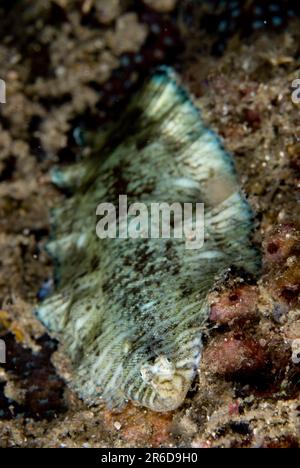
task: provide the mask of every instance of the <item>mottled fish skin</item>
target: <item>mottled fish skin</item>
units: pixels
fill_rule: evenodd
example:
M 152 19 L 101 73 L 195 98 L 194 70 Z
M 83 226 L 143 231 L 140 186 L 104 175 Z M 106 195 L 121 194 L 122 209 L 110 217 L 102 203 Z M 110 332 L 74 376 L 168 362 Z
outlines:
M 48 244 L 48 250 L 57 262 L 58 285 L 55 294 L 42 303 L 37 312 L 40 319 L 62 341 L 74 367 L 73 385 L 84 399 L 91 403 L 106 401 L 110 407 L 120 407 L 129 399 L 155 411 L 172 411 L 182 404 L 194 378 L 201 358 L 201 334 L 208 315 L 207 295 L 214 284 L 215 277 L 234 265 L 252 273 L 257 270 L 258 254 L 251 244 L 252 218 L 250 209 L 239 188 L 231 157 L 224 150 L 217 136 L 205 126 L 199 112 L 186 91 L 180 86 L 174 73 L 170 68 L 164 67 L 158 70 L 134 99 L 116 125 L 102 137 L 93 156 L 64 172 L 56 171 L 53 180 L 61 187 L 73 188 L 74 194 L 52 213 L 55 239 Z M 96 206 L 102 202 L 118 203 L 119 194 L 128 194 L 128 203 L 142 202 L 148 205 L 153 202 L 205 202 L 205 246 L 199 250 L 186 250 L 185 239 L 99 239 L 96 235 Z

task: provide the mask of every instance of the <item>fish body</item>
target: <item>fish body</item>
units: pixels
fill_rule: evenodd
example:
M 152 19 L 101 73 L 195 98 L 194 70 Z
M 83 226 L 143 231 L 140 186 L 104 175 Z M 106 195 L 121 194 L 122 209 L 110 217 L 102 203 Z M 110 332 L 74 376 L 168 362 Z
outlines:
M 55 293 L 40 305 L 37 315 L 53 334 L 59 338 L 72 362 L 74 371 L 72 385 L 87 402 L 94 403 L 104 400 L 111 407 L 121 407 L 128 399 L 156 411 L 174 410 L 182 404 L 198 369 L 201 357 L 203 328 L 208 315 L 207 295 L 213 286 L 216 277 L 234 266 L 253 273 L 257 270 L 258 255 L 251 242 L 253 223 L 251 211 L 239 187 L 231 156 L 224 149 L 217 135 L 208 129 L 187 91 L 182 88 L 172 68 L 162 67 L 151 77 L 110 130 L 98 138 L 97 148 L 91 157 L 64 171 L 56 171 L 53 177 L 56 185 L 73 190 L 73 195 L 53 211 L 53 240 L 46 246 L 56 263 L 57 286 Z M 128 203 L 142 203 L 150 209 L 151 203 L 205 203 L 205 241 L 202 249 L 187 249 L 185 239 L 137 238 L 113 238 L 99 239 L 96 233 L 96 209 L 100 202 L 118 204 L 119 195 L 127 195 Z

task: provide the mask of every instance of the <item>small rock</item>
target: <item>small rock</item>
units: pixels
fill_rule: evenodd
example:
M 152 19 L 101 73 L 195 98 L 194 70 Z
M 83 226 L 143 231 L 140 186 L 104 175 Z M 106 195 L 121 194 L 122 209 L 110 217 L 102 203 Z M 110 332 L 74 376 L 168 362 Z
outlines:
M 99 0 L 95 1 L 96 15 L 100 23 L 107 25 L 111 23 L 120 15 L 121 9 L 120 4 L 120 0 Z
M 257 299 L 258 297 L 256 288 L 251 286 L 244 286 L 238 287 L 228 292 L 228 291 L 222 293 L 212 305 L 210 312 L 210 318 L 211 320 L 220 324 L 225 324 L 235 320 L 246 319 L 252 318 L 256 314 Z
M 300 339 L 294 339 L 292 343 L 292 360 L 294 364 L 300 364 Z
M 222 375 L 235 374 L 239 373 L 246 374 L 250 374 L 264 366 L 266 362 L 265 352 L 258 342 L 252 339 L 238 339 L 231 335 L 227 335 L 226 337 L 218 337 L 209 344 L 204 353 L 204 362 L 211 372 Z
M 269 264 L 279 263 L 288 258 L 299 243 L 299 232 L 291 225 L 282 225 L 270 234 L 264 242 L 263 244 L 264 252 L 264 262 L 266 266 Z
M 244 114 L 244 119 L 249 126 L 254 130 L 258 130 L 261 126 L 261 117 L 259 111 L 251 109 L 245 109 Z
M 116 55 L 120 55 L 126 52 L 138 52 L 145 41 L 147 37 L 148 33 L 148 29 L 146 25 L 139 23 L 138 18 L 136 13 L 127 13 L 117 19 L 115 31 L 108 31 L 106 35 L 106 40 L 108 45 L 113 51 Z

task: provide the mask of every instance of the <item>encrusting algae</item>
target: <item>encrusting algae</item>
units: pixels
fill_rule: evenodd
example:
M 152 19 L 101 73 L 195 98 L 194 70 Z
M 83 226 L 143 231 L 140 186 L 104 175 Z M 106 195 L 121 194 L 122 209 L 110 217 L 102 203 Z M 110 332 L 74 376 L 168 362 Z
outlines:
M 208 316 L 207 296 L 216 279 L 233 267 L 255 274 L 259 265 L 259 255 L 251 243 L 253 223 L 251 210 L 239 188 L 231 157 L 224 150 L 217 136 L 205 126 L 189 95 L 179 84 L 175 74 L 170 68 L 161 67 L 149 80 L 133 100 L 120 118 L 103 137 L 91 157 L 64 171 L 54 171 L 54 183 L 73 192 L 73 196 L 65 200 L 64 204 L 53 211 L 53 240 L 46 247 L 56 262 L 57 287 L 55 293 L 42 303 L 37 312 L 38 316 L 54 335 L 60 338 L 73 364 L 74 374 L 72 385 L 87 402 L 96 403 L 105 400 L 110 407 L 121 407 L 128 399 L 156 411 L 167 411 L 175 409 L 182 404 L 194 378 L 201 358 L 201 338 L 205 321 Z M 186 250 L 185 239 L 99 239 L 96 234 L 96 209 L 99 203 L 106 202 L 117 204 L 120 194 L 127 194 L 129 203 L 142 202 L 148 207 L 154 202 L 205 203 L 205 243 L 202 249 Z

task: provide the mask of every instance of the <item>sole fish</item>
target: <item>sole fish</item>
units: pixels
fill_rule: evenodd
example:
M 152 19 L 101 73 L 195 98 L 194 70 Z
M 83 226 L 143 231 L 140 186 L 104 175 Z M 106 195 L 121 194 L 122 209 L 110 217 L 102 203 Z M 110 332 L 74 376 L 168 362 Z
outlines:
M 131 400 L 154 411 L 172 411 L 182 404 L 196 374 L 201 357 L 201 338 L 208 313 L 207 296 L 214 284 L 215 278 L 234 266 L 255 274 L 258 268 L 259 255 L 251 243 L 253 217 L 248 204 L 240 189 L 231 156 L 225 151 L 217 135 L 207 128 L 189 93 L 181 86 L 173 70 L 162 66 L 148 81 L 108 131 L 94 136 L 96 148 L 91 157 L 63 171 L 56 170 L 52 176 L 55 183 L 72 191 L 72 195 L 52 212 L 53 238 L 46 247 L 55 260 L 57 283 L 55 293 L 44 301 L 37 310 L 38 317 L 53 334 L 59 338 L 72 362 L 74 371 L 72 385 L 87 402 L 95 403 L 105 400 L 110 407 L 122 407 L 126 401 Z M 96 208 L 100 202 L 118 203 L 119 194 L 127 195 L 128 203 L 141 202 L 150 207 L 151 203 L 205 203 L 205 241 L 202 249 L 186 249 L 185 239 L 119 239 L 99 239 L 96 234 Z

